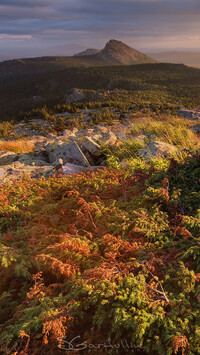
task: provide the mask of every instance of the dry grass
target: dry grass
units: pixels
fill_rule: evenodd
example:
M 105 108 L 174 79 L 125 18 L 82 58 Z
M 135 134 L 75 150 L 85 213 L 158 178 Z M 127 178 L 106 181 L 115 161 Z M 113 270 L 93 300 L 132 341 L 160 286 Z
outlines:
M 35 148 L 35 144 L 32 142 L 28 142 L 30 141 L 23 139 L 19 139 L 21 140 L 6 141 L 0 140 L 0 151 L 10 151 L 16 153 L 26 153 L 33 152 Z
M 149 117 L 137 119 L 134 123 L 134 128 L 131 129 L 132 132 L 137 135 L 142 134 L 146 135 L 148 137 L 155 136 L 155 140 L 161 140 L 174 145 L 181 149 L 185 148 L 188 149 L 194 149 L 200 147 L 200 139 L 199 135 L 191 131 L 189 127 L 197 123 L 198 122 L 182 119 L 177 117 L 165 116 L 161 116 L 163 117 L 155 118 Z

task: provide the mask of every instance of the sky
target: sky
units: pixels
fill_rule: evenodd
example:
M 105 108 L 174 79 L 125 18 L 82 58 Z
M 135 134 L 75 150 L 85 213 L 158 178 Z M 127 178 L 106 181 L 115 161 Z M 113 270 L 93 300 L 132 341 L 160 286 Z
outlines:
M 111 39 L 120 40 L 145 53 L 177 50 L 196 51 L 200 52 L 200 0 L 0 0 L 0 57 L 17 58 L 31 57 L 47 55 L 72 55 L 87 48 L 103 48 L 106 42 Z

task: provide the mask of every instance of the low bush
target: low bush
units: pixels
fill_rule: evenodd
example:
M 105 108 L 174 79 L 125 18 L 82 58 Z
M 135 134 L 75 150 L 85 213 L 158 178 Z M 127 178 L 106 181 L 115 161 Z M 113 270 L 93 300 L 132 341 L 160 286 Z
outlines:
M 200 160 L 198 155 L 194 155 L 181 162 L 172 159 L 165 165 L 157 163 L 147 166 L 142 162 L 130 168 L 102 169 L 96 172 L 90 171 L 84 174 L 35 180 L 26 177 L 0 186 L 0 255 L 1 259 L 0 274 L 1 279 L 0 292 L 0 330 L 1 352 L 7 354 L 58 354 L 69 349 L 69 341 L 73 344 L 72 348 L 78 352 L 81 347 L 86 354 L 96 346 L 99 352 L 115 354 L 118 346 L 119 353 L 128 352 L 146 354 L 198 354 L 200 350 L 200 322 L 199 318 L 200 304 L 200 237 L 199 209 L 200 187 L 199 177 Z

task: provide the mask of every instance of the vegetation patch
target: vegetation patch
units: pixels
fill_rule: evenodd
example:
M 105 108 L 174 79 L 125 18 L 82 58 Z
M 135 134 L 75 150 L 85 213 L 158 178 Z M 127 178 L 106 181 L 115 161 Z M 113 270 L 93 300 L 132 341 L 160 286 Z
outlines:
M 4 152 L 8 151 L 16 153 L 28 153 L 33 152 L 35 148 L 35 144 L 34 143 L 24 139 L 19 139 L 17 140 L 12 140 L 6 141 L 0 140 L 0 151 L 4 151 Z
M 65 177 L 41 178 L 37 180 L 26 178 L 1 185 L 0 190 L 0 248 L 1 262 L 0 273 L 1 277 L 0 296 L 1 301 L 0 316 L 0 325 L 1 352 L 9 354 L 16 353 L 39 354 L 62 353 L 67 342 L 79 336 L 78 341 L 85 344 L 84 353 L 88 353 L 89 345 L 106 343 L 109 339 L 114 345 L 125 341 L 143 354 L 198 354 L 200 350 L 200 323 L 199 319 L 200 303 L 200 237 L 199 209 L 200 187 L 199 177 L 200 167 L 199 156 L 194 154 L 179 162 L 174 159 L 147 164 L 138 161 L 130 167 L 104 169 L 99 171 Z M 108 353 L 115 354 L 116 349 L 111 348 Z M 77 351 L 76 340 L 73 345 Z M 119 348 L 122 354 L 125 348 Z

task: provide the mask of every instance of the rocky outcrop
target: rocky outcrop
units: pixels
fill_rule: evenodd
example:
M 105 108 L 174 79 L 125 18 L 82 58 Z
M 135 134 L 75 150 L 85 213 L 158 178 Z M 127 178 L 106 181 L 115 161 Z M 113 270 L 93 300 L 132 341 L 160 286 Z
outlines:
M 138 156 L 145 159 L 150 159 L 153 157 L 162 157 L 160 156 L 166 157 L 172 155 L 177 155 L 179 151 L 176 147 L 170 144 L 164 142 L 156 141 L 152 141 L 152 142 L 138 152 Z
M 81 90 L 76 88 L 72 88 L 69 94 L 66 94 L 64 97 L 65 102 L 67 103 L 78 102 L 84 100 L 85 96 L 81 91 Z
M 22 136 L 30 136 L 28 137 L 40 136 L 42 135 L 44 139 L 44 137 L 49 135 L 52 129 L 51 121 L 50 123 L 49 121 L 37 118 L 33 118 L 26 122 L 22 121 L 14 126 L 13 136 L 17 135 Z
M 35 104 L 39 103 L 43 103 L 45 100 L 45 98 L 41 96 L 37 95 L 32 97 L 32 102 Z
M 200 117 L 200 112 L 193 110 L 181 109 L 183 110 L 178 110 L 177 112 L 178 116 L 186 119 L 193 120 L 198 120 Z
M 54 167 L 49 165 L 47 166 L 37 166 L 39 167 L 27 165 L 19 162 L 18 162 L 13 163 L 8 165 L 4 165 L 0 167 L 0 183 L 4 183 L 12 179 L 17 179 L 21 178 L 25 175 L 29 176 L 32 178 L 38 178 L 42 176 L 47 177 L 51 176 L 52 175 L 54 171 Z

